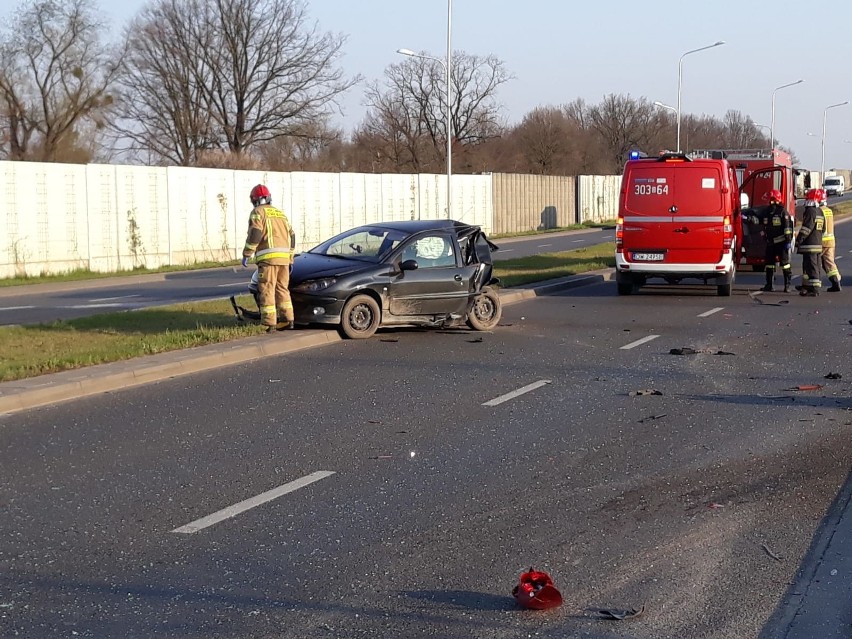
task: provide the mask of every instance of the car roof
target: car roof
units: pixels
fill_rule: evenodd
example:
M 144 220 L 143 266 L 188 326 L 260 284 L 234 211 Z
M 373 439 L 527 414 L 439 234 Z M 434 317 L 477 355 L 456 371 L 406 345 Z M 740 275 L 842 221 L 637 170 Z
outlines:
M 433 220 L 411 220 L 380 222 L 364 225 L 370 227 L 376 227 L 404 232 L 410 234 L 431 230 L 456 229 L 463 229 L 470 228 L 471 225 L 448 219 L 437 219 Z

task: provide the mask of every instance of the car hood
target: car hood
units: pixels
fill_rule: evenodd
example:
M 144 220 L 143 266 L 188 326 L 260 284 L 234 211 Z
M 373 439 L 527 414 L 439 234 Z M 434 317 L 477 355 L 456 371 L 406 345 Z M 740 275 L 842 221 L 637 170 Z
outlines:
M 290 285 L 300 283 L 306 280 L 328 277 L 339 277 L 375 267 L 374 263 L 363 262 L 329 256 L 307 253 L 303 253 L 295 257 L 290 277 Z

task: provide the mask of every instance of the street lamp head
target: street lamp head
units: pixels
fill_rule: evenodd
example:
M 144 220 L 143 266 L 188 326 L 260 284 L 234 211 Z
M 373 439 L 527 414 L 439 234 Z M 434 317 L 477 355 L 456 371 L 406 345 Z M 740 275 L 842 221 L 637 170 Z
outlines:
M 718 46 L 726 44 L 724 43 L 726 42 L 721 40 L 716 42 L 711 46 Z
M 397 53 L 407 56 L 417 56 L 417 53 L 409 49 L 405 48 L 399 48 L 401 49 L 397 49 Z

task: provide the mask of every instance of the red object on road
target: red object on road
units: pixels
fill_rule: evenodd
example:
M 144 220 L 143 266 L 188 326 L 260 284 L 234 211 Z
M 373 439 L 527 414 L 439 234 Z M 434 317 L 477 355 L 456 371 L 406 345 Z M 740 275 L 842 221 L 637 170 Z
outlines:
M 522 606 L 529 609 L 547 609 L 560 606 L 563 601 L 562 595 L 555 586 L 552 579 L 548 573 L 534 570 L 532 567 L 527 571 L 521 574 L 517 585 L 513 588 L 512 593 L 518 603 Z

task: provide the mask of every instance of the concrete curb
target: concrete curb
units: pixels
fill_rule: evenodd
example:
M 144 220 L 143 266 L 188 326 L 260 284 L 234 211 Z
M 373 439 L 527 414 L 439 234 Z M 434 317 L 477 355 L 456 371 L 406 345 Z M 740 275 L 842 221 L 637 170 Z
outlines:
M 0 383 L 0 416 L 41 406 L 145 384 L 188 374 L 246 362 L 265 357 L 284 354 L 341 341 L 339 333 L 329 329 L 308 329 L 259 336 L 88 367 L 9 382 Z M 614 269 L 605 269 L 584 274 L 552 280 L 523 287 L 500 290 L 502 304 L 508 305 L 557 291 L 602 282 L 613 277 Z

